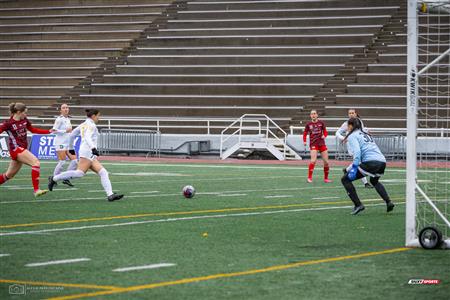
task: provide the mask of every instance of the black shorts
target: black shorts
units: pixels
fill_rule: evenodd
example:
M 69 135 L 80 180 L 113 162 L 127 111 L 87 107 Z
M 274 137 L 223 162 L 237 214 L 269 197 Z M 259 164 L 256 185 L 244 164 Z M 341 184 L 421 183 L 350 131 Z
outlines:
M 363 177 L 367 176 L 374 177 L 380 177 L 384 174 L 386 166 L 386 162 L 376 161 L 368 161 L 360 164 L 358 168 L 358 173 L 360 173 Z

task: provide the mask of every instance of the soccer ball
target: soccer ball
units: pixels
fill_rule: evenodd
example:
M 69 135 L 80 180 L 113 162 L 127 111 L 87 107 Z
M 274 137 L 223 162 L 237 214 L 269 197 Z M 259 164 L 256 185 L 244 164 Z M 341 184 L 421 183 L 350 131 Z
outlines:
M 195 194 L 195 188 L 192 186 L 188 185 L 184 187 L 182 191 L 185 198 L 193 198 Z

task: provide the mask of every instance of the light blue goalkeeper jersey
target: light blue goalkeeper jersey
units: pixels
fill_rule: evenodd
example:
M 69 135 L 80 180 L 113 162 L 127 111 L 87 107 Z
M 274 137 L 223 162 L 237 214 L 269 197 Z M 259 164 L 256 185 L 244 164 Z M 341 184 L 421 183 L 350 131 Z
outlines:
M 347 146 L 353 155 L 353 164 L 358 165 L 362 162 L 375 161 L 386 162 L 385 158 L 371 136 L 370 135 L 359 130 L 356 130 L 349 136 L 347 142 Z

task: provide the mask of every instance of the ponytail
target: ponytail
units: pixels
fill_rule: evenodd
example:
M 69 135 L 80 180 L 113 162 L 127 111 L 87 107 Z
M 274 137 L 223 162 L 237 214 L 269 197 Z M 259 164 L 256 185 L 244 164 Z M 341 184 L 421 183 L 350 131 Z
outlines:
M 352 129 L 346 136 L 344 140 L 345 142 L 351 134 L 355 131 L 358 130 L 362 130 L 362 127 L 361 122 L 359 118 L 350 118 L 347 122 L 348 125 L 352 125 Z
M 11 115 L 12 115 L 19 112 L 24 112 L 27 108 L 25 104 L 18 102 L 16 103 L 10 103 L 9 106 L 9 110 Z

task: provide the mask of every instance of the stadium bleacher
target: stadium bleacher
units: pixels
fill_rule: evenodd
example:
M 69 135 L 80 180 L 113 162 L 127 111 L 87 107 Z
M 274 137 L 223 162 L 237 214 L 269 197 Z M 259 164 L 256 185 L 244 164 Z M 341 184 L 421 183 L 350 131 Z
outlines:
M 137 121 L 124 121 L 124 124 L 139 124 L 143 118 L 180 118 L 213 119 L 234 119 L 246 113 L 265 113 L 285 128 L 291 125 L 300 126 L 309 119 L 309 109 L 317 109 L 329 126 L 339 126 L 345 118 L 347 107 L 357 108 L 371 127 L 404 128 L 406 123 L 404 106 L 406 85 L 406 0 L 376 1 L 190 1 L 100 1 L 20 1 L 0 2 L 0 83 L 0 106 L 4 107 L 11 101 L 24 101 L 41 117 L 53 117 L 59 103 L 70 103 L 74 116 L 81 116 L 85 107 L 99 107 L 107 118 L 126 117 Z M 430 32 L 430 36 L 449 33 L 444 31 Z M 177 132 L 177 128 L 171 128 L 166 132 Z

